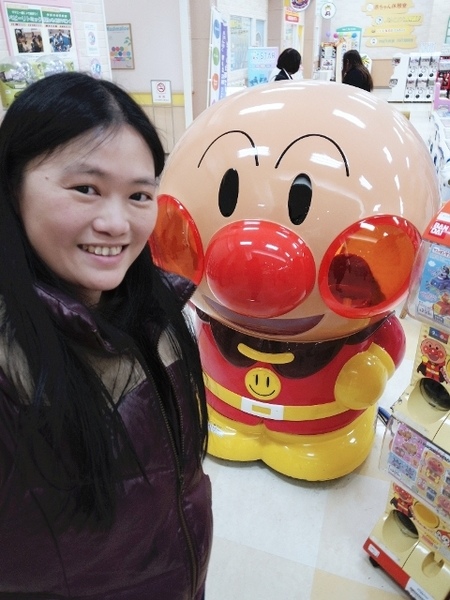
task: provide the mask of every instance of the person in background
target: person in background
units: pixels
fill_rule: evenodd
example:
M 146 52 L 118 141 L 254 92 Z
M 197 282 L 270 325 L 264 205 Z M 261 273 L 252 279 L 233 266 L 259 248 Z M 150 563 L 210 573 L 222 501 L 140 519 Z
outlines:
M 27 599 L 79 598 L 101 600 L 202 600 L 212 539 L 211 487 L 202 467 L 207 440 L 207 414 L 201 367 L 195 338 L 183 309 L 194 289 L 193 283 L 154 266 L 148 241 L 157 217 L 156 185 L 164 164 L 164 150 L 155 129 L 141 108 L 117 85 L 80 73 L 70 72 L 51 75 L 28 86 L 7 110 L 0 129 L 0 598 Z
M 373 91 L 373 82 L 372 77 L 368 69 L 364 65 L 361 57 L 358 51 L 353 49 L 344 53 L 343 58 L 342 79 L 342 83 L 351 85 L 365 90 L 369 92 Z
M 281 52 L 278 58 L 276 68 L 272 74 L 270 79 L 271 81 L 292 80 L 294 75 L 299 71 L 301 64 L 301 55 L 295 48 L 288 48 Z

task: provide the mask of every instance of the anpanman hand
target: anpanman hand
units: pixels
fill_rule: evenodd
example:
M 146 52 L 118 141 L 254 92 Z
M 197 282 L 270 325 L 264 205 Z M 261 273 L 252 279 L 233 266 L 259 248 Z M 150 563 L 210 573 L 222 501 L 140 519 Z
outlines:
M 395 370 L 394 362 L 387 352 L 377 344 L 372 343 L 368 350 L 359 353 L 351 358 L 343 367 L 336 380 L 334 391 L 336 401 L 348 409 L 359 410 L 365 409 L 376 403 L 383 393 L 388 379 L 392 376 Z

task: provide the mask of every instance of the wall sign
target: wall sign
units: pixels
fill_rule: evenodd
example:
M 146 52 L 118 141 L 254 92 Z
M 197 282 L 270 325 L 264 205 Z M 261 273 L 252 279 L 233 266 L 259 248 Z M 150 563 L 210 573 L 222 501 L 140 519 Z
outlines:
M 290 0 L 290 6 L 292 10 L 299 11 L 306 10 L 310 4 L 310 0 Z
M 60 6 L 51 6 L 34 3 L 20 4 L 13 2 L 4 2 L 3 7 L 3 12 L 9 48 L 11 55 L 40 55 L 57 53 L 62 54 L 72 54 L 75 50 L 75 42 L 73 30 L 73 22 L 71 6 L 69 3 L 62 1 Z
M 322 5 L 321 10 L 321 14 L 322 18 L 327 19 L 331 19 L 335 16 L 336 12 L 336 7 L 334 3 L 332 2 L 327 2 Z
M 152 98 L 153 104 L 172 104 L 171 84 L 170 80 L 152 80 L 151 83 Z
M 131 30 L 131 24 L 127 23 L 120 24 L 107 24 L 108 41 L 111 66 L 112 69 L 134 69 L 134 61 Z

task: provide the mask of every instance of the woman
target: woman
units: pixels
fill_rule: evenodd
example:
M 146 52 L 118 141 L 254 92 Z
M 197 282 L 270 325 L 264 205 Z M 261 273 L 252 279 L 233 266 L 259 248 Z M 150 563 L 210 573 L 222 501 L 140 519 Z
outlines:
M 51 75 L 29 86 L 8 109 L 0 128 L 0 368 L 0 599 L 66 598 L 140 600 L 201 600 L 203 594 L 211 541 L 211 505 L 209 480 L 202 470 L 207 422 L 202 375 L 196 343 L 181 311 L 194 288 L 191 283 L 154 267 L 147 241 L 157 218 L 156 181 L 164 165 L 164 152 L 157 133 L 139 106 L 118 86 L 77 72 Z
M 301 64 L 301 55 L 296 49 L 292 48 L 287 48 L 279 55 L 276 66 L 278 71 L 275 76 L 273 80 L 275 81 L 288 80 L 292 80 L 294 75 L 299 71 Z
M 343 56 L 342 82 L 365 90 L 369 92 L 373 91 L 373 81 L 370 72 L 363 64 L 361 56 L 357 50 L 350 50 L 345 52 Z

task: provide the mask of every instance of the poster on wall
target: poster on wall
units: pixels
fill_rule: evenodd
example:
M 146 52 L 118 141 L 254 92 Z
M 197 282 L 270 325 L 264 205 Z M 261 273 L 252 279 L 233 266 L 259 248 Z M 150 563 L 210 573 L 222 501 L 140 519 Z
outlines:
M 321 41 L 332 41 L 337 29 L 350 25 L 361 29 L 360 40 L 360 52 L 367 53 L 372 59 L 391 59 L 393 54 L 421 50 L 429 40 L 429 33 L 432 26 L 431 20 L 434 13 L 430 8 L 429 0 L 404 0 L 400 2 L 393 2 L 389 0 L 380 0 L 376 3 L 371 0 L 363 0 L 357 7 L 351 2 L 341 3 L 333 0 L 338 9 L 330 24 L 330 31 L 326 32 L 328 38 Z M 321 5 L 326 1 L 321 0 Z
M 227 89 L 227 82 L 228 64 L 227 60 L 228 50 L 228 24 L 217 9 L 211 8 L 211 15 L 210 47 L 209 68 L 208 105 L 212 105 L 217 101 L 225 97 Z
M 248 50 L 248 86 L 252 87 L 256 85 L 269 82 L 270 76 L 275 67 L 276 67 L 278 55 L 278 47 L 250 47 Z
M 134 69 L 134 61 L 132 40 L 131 27 L 131 23 L 123 23 L 119 24 L 107 24 L 108 42 L 111 65 L 111 69 Z
M 99 56 L 100 52 L 99 52 L 97 24 L 92 22 L 84 22 L 84 28 L 86 44 L 86 52 L 88 56 Z
M 252 22 L 251 18 L 238 15 L 230 15 L 229 27 L 230 31 L 230 71 L 237 71 L 247 69 L 247 55 L 248 49 L 251 45 L 251 40 Z
M 53 7 L 35 4 L 18 4 L 11 2 L 5 2 L 3 7 L 6 31 L 11 55 L 41 55 L 57 53 L 62 55 L 61 58 L 70 54 L 73 59 L 76 55 L 72 13 L 70 6 Z
M 363 34 L 363 38 L 365 38 L 365 46 L 374 48 L 391 47 L 410 50 L 417 48 L 422 40 L 418 39 L 417 32 L 417 27 L 424 25 L 424 16 L 427 6 L 425 0 L 405 0 L 401 3 L 397 3 L 383 0 L 375 4 L 366 0 L 365 6 L 362 9 L 371 20 L 371 25 L 365 28 Z M 421 4 L 423 8 L 424 12 L 420 12 Z
M 339 40 L 345 40 L 346 44 L 346 50 L 350 50 L 355 49 L 360 52 L 361 39 L 362 29 L 358 27 L 350 26 L 346 26 L 335 29 Z

